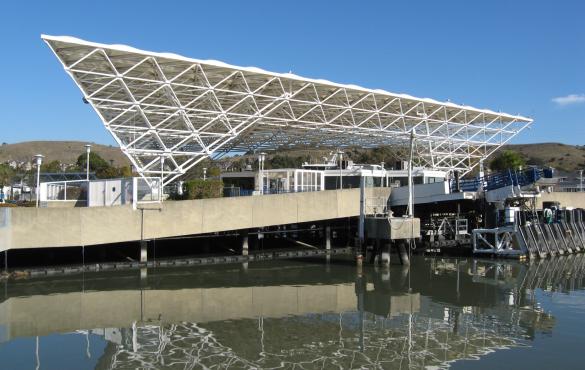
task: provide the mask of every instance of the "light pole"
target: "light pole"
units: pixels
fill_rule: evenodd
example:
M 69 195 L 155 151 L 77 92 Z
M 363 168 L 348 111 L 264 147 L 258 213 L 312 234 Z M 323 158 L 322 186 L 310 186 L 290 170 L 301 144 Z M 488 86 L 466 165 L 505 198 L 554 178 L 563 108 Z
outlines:
M 579 170 L 580 174 L 580 192 L 583 192 L 583 170 Z
M 260 185 L 260 194 L 264 194 L 264 183 L 263 178 L 264 164 L 266 153 L 262 152 L 259 155 L 259 165 Z
M 207 168 L 203 168 L 203 181 L 206 181 L 206 176 Z
M 381 181 L 381 185 L 382 187 L 387 186 L 386 172 L 385 169 L 385 162 L 381 161 L 380 164 L 382 172 L 382 176 L 383 176 L 380 181 Z
M 91 145 L 89 144 L 87 144 L 83 146 L 85 146 L 86 150 L 87 157 L 86 158 L 86 181 L 90 182 L 89 181 L 89 165 L 90 159 Z
M 40 154 L 38 154 L 34 156 L 37 167 L 37 171 L 36 192 L 36 205 L 37 209 L 39 207 L 40 187 L 40 170 L 42 162 L 42 160 L 44 156 Z
M 342 164 L 343 152 L 340 150 L 337 151 L 337 152 L 339 159 L 339 165 L 340 183 L 340 189 L 343 189 L 342 180 Z

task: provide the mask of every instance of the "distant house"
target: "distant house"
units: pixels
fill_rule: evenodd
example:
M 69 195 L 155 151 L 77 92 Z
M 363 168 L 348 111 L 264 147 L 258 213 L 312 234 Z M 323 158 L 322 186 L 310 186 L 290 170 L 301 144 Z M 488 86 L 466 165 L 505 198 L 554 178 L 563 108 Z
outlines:
M 579 172 L 563 172 L 559 171 L 558 176 L 558 185 L 555 191 L 568 192 L 581 192 L 585 190 L 585 173 L 584 175 L 583 182 L 581 181 L 581 177 Z
M 9 166 L 9 167 L 13 169 L 17 169 L 19 165 L 19 162 L 18 162 L 14 160 L 11 160 L 5 163 Z

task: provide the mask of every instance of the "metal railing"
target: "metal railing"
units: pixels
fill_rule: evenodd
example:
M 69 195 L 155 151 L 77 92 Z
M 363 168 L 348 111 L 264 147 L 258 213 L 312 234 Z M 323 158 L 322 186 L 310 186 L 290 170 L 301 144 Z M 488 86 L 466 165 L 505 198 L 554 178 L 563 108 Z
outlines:
M 40 199 L 42 202 L 53 201 L 87 201 L 88 183 L 86 180 L 70 180 L 72 181 L 67 181 L 45 182 L 40 184 L 41 187 L 40 192 Z
M 162 201 L 164 195 L 163 192 L 162 182 L 160 177 L 133 177 L 133 184 L 132 188 L 133 192 L 132 200 L 134 209 L 138 204 L 159 203 Z
M 486 191 L 498 189 L 507 186 L 525 186 L 533 184 L 543 176 L 543 170 L 538 168 L 531 168 L 523 170 L 508 170 L 487 175 L 483 177 L 478 177 L 471 179 L 464 179 L 459 181 L 459 191 L 478 191 L 483 187 Z M 450 183 L 451 192 L 457 191 L 457 186 L 456 182 L 453 178 Z

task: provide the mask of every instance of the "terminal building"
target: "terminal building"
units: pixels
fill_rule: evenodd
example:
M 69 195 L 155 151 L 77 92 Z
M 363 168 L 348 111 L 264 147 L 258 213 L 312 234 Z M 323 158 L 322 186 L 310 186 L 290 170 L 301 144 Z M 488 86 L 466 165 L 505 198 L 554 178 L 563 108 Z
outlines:
M 312 191 L 359 188 L 362 176 L 367 187 L 399 187 L 408 185 L 408 172 L 406 163 L 397 163 L 403 169 L 386 169 L 383 163 L 379 164 L 355 164 L 350 160 L 338 161 L 339 154 L 335 153 L 326 163 L 314 164 L 304 163 L 301 168 L 272 169 L 259 171 L 253 171 L 251 166 L 243 171 L 225 172 L 220 175 L 225 187 L 232 187 L 238 189 L 237 194 L 267 194 Z M 447 171 L 427 169 L 423 167 L 414 167 L 412 175 L 414 184 L 426 184 L 446 181 Z

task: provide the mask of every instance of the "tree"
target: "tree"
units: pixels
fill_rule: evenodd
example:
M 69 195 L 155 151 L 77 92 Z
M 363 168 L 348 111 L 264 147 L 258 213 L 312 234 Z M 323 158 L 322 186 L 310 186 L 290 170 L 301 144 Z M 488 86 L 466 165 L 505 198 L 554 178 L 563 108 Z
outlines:
M 299 168 L 304 162 L 308 162 L 311 160 L 310 156 L 304 155 L 306 156 L 299 156 L 281 155 L 277 154 L 270 158 L 266 158 L 265 169 L 293 168 Z
M 120 176 L 121 177 L 128 178 L 133 176 L 133 174 L 130 166 L 123 166 L 118 168 Z
M 0 164 L 0 186 L 2 186 L 9 185 L 12 178 L 15 174 L 13 169 L 9 166 L 6 164 Z
M 107 166 L 108 167 L 101 168 L 96 171 L 96 177 L 101 179 L 116 178 L 122 177 L 121 176 L 121 171 L 115 167 Z M 91 162 L 90 165 L 91 167 Z
M 61 164 L 58 160 L 54 160 L 52 161 L 47 163 L 43 163 L 41 166 L 41 172 L 52 173 L 61 172 Z
M 97 172 L 103 170 L 111 166 L 100 156 L 94 152 L 90 152 L 89 159 L 89 165 L 90 171 L 98 173 Z M 77 159 L 76 164 L 79 170 L 85 171 L 86 169 L 87 158 L 87 154 L 81 154 Z
M 210 179 L 206 181 L 199 179 L 194 179 L 185 182 L 185 186 L 186 190 L 183 196 L 183 199 L 197 199 L 216 198 L 222 196 L 223 184 L 222 180 Z
M 519 153 L 509 150 L 505 150 L 498 155 L 490 162 L 489 166 L 491 170 L 496 171 L 501 171 L 509 169 L 515 170 L 525 165 L 525 161 Z
M 207 173 L 206 175 L 211 178 L 214 177 L 219 177 L 221 172 L 219 167 L 211 167 L 207 169 Z

